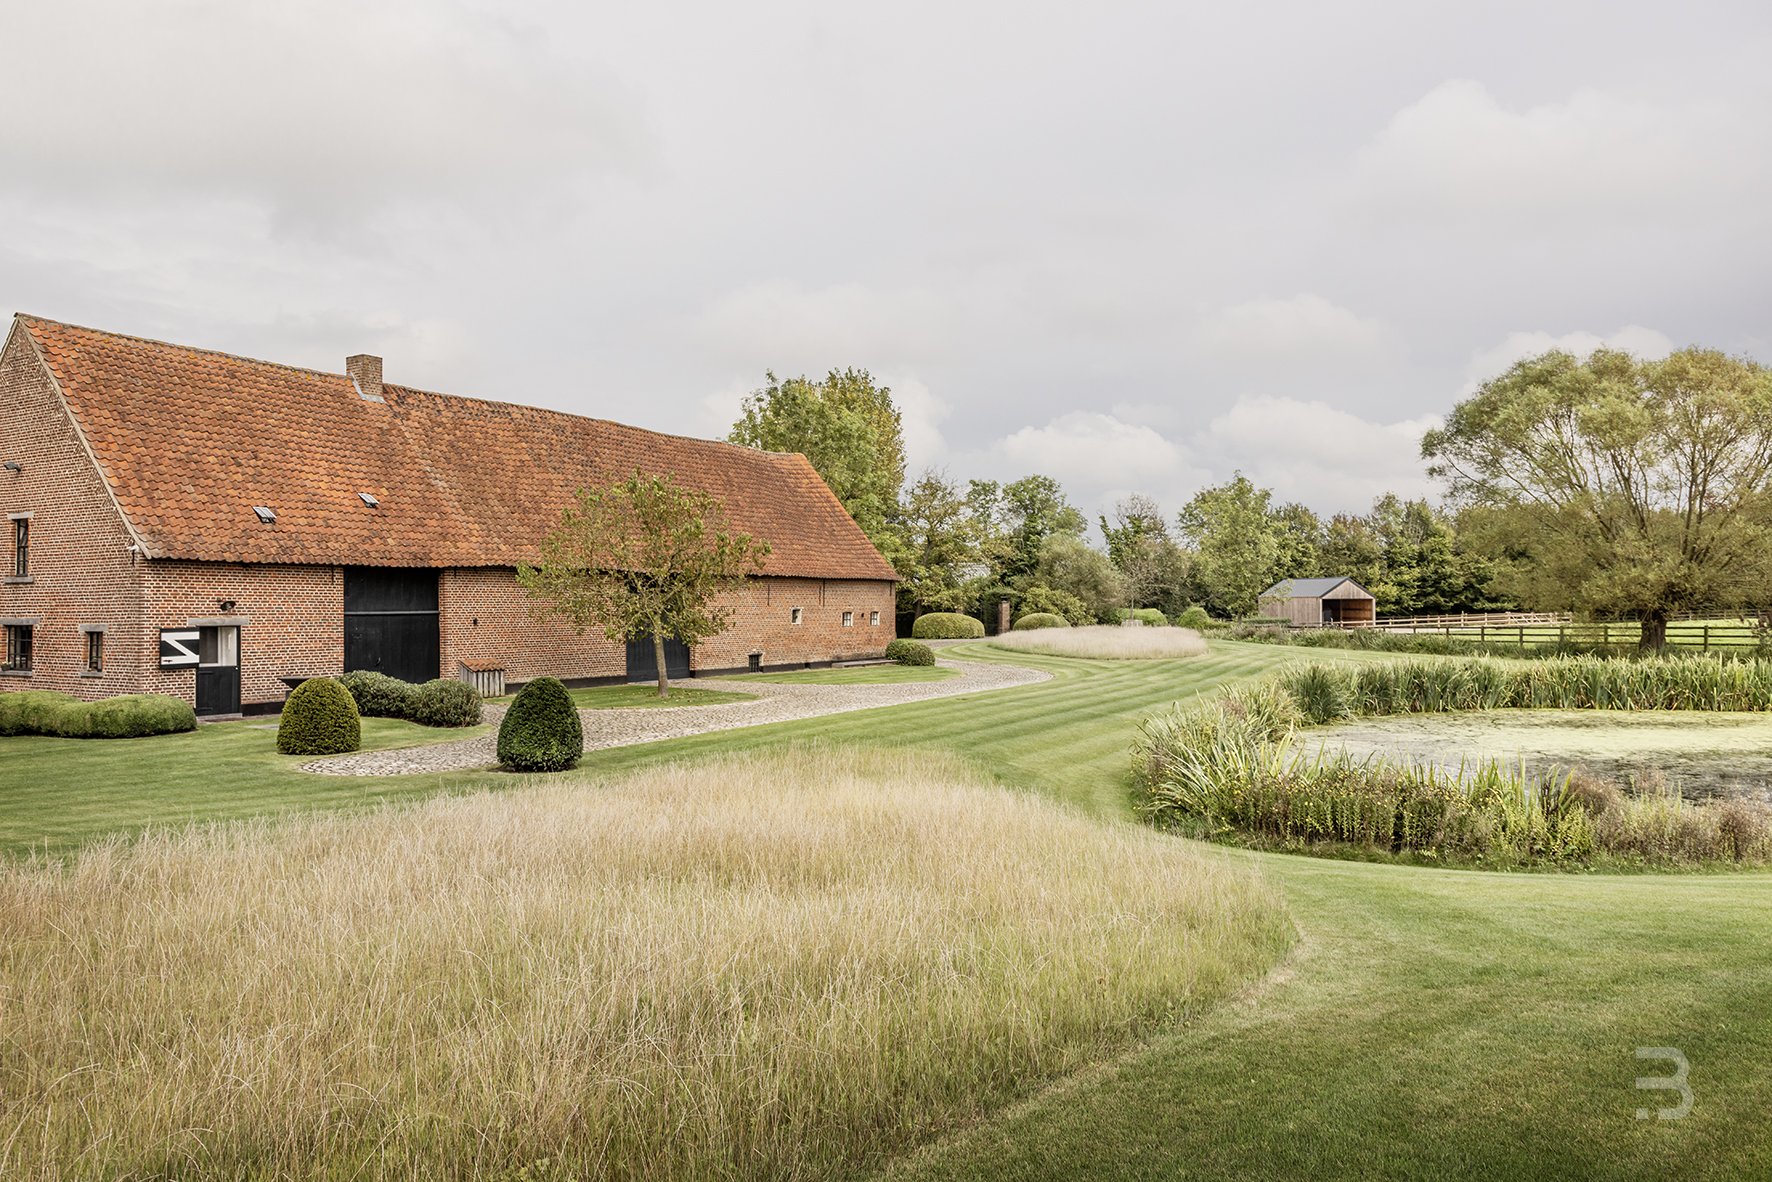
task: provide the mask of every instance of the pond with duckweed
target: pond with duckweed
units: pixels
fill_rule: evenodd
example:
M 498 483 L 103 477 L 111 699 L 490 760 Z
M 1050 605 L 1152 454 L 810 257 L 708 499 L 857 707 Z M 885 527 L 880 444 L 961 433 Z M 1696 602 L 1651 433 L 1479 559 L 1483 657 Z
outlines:
M 1691 799 L 1728 795 L 1772 800 L 1772 714 L 1686 711 L 1648 712 L 1589 710 L 1496 710 L 1462 713 L 1405 715 L 1359 719 L 1303 733 L 1300 737 L 1320 740 L 1326 750 L 1341 748 L 1356 756 L 1377 754 L 1450 768 L 1496 760 L 1523 763 L 1529 772 L 1542 775 L 1557 769 L 1581 769 L 1630 787 L 1664 782 Z

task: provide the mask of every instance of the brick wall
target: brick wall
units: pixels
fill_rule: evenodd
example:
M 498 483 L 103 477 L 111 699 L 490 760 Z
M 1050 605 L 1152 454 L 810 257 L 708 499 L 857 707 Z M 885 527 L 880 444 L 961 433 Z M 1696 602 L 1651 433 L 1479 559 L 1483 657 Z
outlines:
M 893 586 L 889 583 L 768 577 L 750 579 L 732 599 L 733 627 L 695 648 L 691 662 L 696 671 L 744 668 L 752 651 L 763 651 L 765 665 L 798 665 L 881 655 L 895 633 Z M 442 671 L 453 677 L 463 661 L 503 662 L 509 682 L 522 682 L 544 674 L 569 679 L 619 678 L 626 674 L 625 646 L 610 643 L 594 630 L 581 636 L 557 617 L 537 616 L 509 568 L 443 570 L 440 581 Z M 801 608 L 801 623 L 792 624 L 792 608 Z M 851 612 L 852 626 L 841 624 L 844 611 Z
M 0 619 L 33 619 L 33 670 L 29 677 L 0 675 L 0 691 L 49 688 L 89 699 L 138 690 L 142 672 L 140 583 L 129 549 L 132 539 L 53 384 L 23 332 L 14 331 L 0 357 L 0 461 L 20 464 L 19 473 L 0 469 L 0 577 Z M 29 513 L 29 582 L 14 582 L 14 534 L 11 515 Z M 98 676 L 85 676 L 86 638 L 81 626 L 105 631 L 103 669 Z
M 732 626 L 724 633 L 705 641 L 693 651 L 693 666 L 698 670 L 726 670 L 745 667 L 751 652 L 762 651 L 764 666 L 788 666 L 881 656 L 887 644 L 895 637 L 894 586 L 889 582 L 775 578 L 751 578 L 729 604 L 734 613 Z M 801 623 L 793 624 L 792 614 L 795 607 L 801 609 Z M 851 613 L 851 626 L 842 625 L 844 612 Z M 878 624 L 870 622 L 878 612 Z
M 280 703 L 287 695 L 286 676 L 338 675 L 343 669 L 343 580 L 341 567 L 257 565 L 158 560 L 142 563 L 144 604 L 140 659 L 147 671 L 140 687 L 147 692 L 166 693 L 194 703 L 195 669 L 189 668 L 162 670 L 158 667 L 158 640 L 160 628 L 184 628 L 199 620 L 237 622 L 240 627 L 241 702 L 244 708 Z M 235 605 L 225 611 L 220 605 L 228 600 Z
M 606 641 L 597 631 L 578 636 L 569 624 L 554 617 L 537 617 L 531 613 L 531 601 L 516 582 L 515 571 L 508 568 L 446 569 L 439 574 L 439 598 L 442 676 L 458 676 L 460 662 L 483 660 L 503 664 L 508 682 L 520 682 L 546 675 L 568 680 L 617 677 L 625 673 L 625 649 Z

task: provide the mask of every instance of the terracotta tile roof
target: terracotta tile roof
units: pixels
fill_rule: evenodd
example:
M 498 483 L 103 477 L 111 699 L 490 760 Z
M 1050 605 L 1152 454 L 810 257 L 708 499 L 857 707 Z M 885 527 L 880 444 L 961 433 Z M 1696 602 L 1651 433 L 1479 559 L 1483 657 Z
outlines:
M 419 566 L 509 566 L 531 556 L 575 488 L 609 483 L 633 472 L 662 473 L 721 498 L 732 525 L 772 543 L 766 574 L 886 580 L 897 577 L 804 457 L 651 432 L 604 420 L 387 385 L 384 404 L 361 399 L 350 378 L 20 316 L 63 392 L 121 506 L 151 556 L 237 562 Z M 275 524 L 261 524 L 252 507 L 273 508 Z M 358 494 L 379 500 L 372 509 Z

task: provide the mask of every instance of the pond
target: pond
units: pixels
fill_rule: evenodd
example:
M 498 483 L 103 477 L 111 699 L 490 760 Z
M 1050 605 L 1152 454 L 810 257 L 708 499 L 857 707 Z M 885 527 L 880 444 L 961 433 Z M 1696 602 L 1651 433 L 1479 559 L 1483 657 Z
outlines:
M 1357 720 L 1305 733 L 1330 749 L 1339 747 L 1356 756 L 1377 753 L 1455 769 L 1463 762 L 1523 762 L 1528 770 L 1542 775 L 1556 768 L 1580 768 L 1626 785 L 1662 779 L 1689 798 L 1734 795 L 1772 800 L 1772 715 L 1757 713 L 1498 710 L 1434 715 L 1409 715 Z

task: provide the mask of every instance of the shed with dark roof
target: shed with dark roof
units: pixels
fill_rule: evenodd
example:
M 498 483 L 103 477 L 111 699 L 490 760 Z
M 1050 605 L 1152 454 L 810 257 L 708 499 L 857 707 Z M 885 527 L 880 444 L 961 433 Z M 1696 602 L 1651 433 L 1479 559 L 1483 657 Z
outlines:
M 1349 577 L 1288 579 L 1279 581 L 1262 593 L 1259 599 L 1260 613 L 1264 617 L 1280 619 L 1298 627 L 1363 626 L 1372 624 L 1376 617 L 1376 602 L 1373 594 Z

